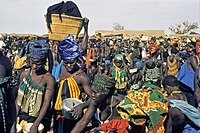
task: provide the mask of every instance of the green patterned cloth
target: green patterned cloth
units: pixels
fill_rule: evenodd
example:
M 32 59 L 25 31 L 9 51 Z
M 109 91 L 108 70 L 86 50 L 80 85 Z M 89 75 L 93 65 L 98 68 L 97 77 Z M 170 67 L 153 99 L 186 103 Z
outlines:
M 28 113 L 28 115 L 35 117 L 37 117 L 42 106 L 43 98 L 46 88 L 42 86 L 38 86 L 35 82 L 32 81 L 30 74 L 28 74 L 23 80 L 20 84 L 18 92 L 18 106 L 20 106 L 22 111 L 23 112 Z
M 164 128 L 164 122 L 166 118 L 168 110 L 168 102 L 166 98 L 164 96 L 159 90 L 154 89 L 151 91 L 146 92 L 142 91 L 136 91 L 130 90 L 124 100 L 121 102 L 120 103 L 117 108 L 118 110 L 118 112 L 122 118 L 127 120 L 137 125 L 141 125 L 145 124 L 148 130 L 148 132 L 153 133 L 164 133 L 165 129 Z
M 97 74 L 94 79 L 94 92 L 96 93 L 100 92 L 106 94 L 107 94 L 114 89 L 114 84 L 115 82 L 113 78 L 106 75 L 101 75 Z

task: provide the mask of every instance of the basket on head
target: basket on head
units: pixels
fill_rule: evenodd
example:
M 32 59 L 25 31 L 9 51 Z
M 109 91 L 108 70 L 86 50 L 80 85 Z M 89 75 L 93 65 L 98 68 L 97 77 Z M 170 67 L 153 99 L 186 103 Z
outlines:
M 63 15 L 55 14 L 51 14 L 52 23 L 50 25 L 50 30 L 48 27 L 48 35 L 50 40 L 59 40 L 57 41 L 64 40 L 69 34 L 73 34 L 75 38 L 76 39 L 81 30 L 83 26 L 83 18 L 71 16 L 66 15 L 62 14 Z M 46 18 L 46 15 L 45 16 Z

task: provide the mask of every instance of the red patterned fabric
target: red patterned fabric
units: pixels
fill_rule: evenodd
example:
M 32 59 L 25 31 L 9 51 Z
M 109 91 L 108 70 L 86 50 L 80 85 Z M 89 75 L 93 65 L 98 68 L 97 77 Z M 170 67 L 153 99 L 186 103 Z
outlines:
M 158 46 L 156 45 L 149 45 L 148 47 L 148 51 L 152 54 L 156 52 L 157 52 L 158 48 Z
M 110 131 L 114 131 L 118 133 L 129 133 L 128 130 L 128 128 L 129 124 L 127 120 L 123 119 L 115 119 L 117 120 L 112 120 L 106 123 L 101 124 L 101 130 L 105 132 Z
M 200 51 L 200 41 L 196 42 L 196 53 L 199 53 Z

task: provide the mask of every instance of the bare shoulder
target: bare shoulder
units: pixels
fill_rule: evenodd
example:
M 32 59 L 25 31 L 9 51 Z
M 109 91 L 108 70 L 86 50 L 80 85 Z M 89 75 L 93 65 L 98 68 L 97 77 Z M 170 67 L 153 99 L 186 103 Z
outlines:
M 55 79 L 48 71 L 45 75 L 45 77 L 47 80 L 53 82 L 51 81 L 55 82 Z
M 26 70 L 22 72 L 20 76 L 20 79 L 22 79 L 28 75 L 30 71 L 31 70 Z
M 65 79 L 67 71 L 65 70 L 67 69 L 65 69 L 61 71 L 59 79 L 60 77 L 61 81 L 63 79 Z
M 189 58 L 188 61 L 188 62 L 192 62 L 196 61 L 196 56 L 193 56 Z

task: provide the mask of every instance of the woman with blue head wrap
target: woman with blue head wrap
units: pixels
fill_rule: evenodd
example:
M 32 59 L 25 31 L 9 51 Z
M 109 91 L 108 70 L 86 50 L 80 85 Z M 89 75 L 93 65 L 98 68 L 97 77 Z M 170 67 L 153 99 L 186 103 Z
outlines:
M 65 66 L 68 71 L 72 71 L 70 70 L 75 66 L 77 65 L 74 65 L 78 63 L 76 62 L 79 60 L 76 60 L 80 58 L 78 57 L 82 57 L 80 52 L 79 50 L 79 46 L 75 40 L 74 41 L 74 36 L 70 34 L 69 35 L 66 39 L 61 41 L 58 46 L 58 51 L 60 55 L 62 60 L 63 60 Z
M 79 50 L 79 47 L 76 41 L 74 41 L 74 36 L 70 34 L 66 39 L 61 41 L 58 46 L 58 51 L 63 61 L 63 64 L 65 68 L 61 73 L 58 82 L 58 90 L 55 104 L 54 108 L 56 111 L 57 118 L 60 115 L 65 115 L 61 113 L 62 111 L 62 101 L 67 98 L 74 98 L 82 100 L 84 102 L 90 99 L 86 99 L 90 97 L 91 97 L 92 93 L 91 91 L 89 78 L 87 76 L 82 70 L 80 66 L 78 64 L 79 59 L 81 56 L 81 54 Z M 60 118 L 55 121 L 56 122 L 58 126 L 55 127 L 56 132 L 71 132 L 71 130 L 75 125 L 75 121 L 72 122 L 68 119 L 64 118 Z M 82 112 L 85 107 L 85 103 L 82 103 L 72 109 L 72 116 L 77 120 L 82 114 Z M 67 124 L 63 125 L 63 123 L 67 123 L 66 122 L 70 124 Z
M 47 40 L 33 40 L 35 41 L 31 41 L 28 43 L 29 47 L 30 57 L 36 59 L 44 59 L 48 57 L 49 48 L 49 44 L 45 41 Z
M 48 43 L 47 44 L 45 40 L 36 40 L 34 41 L 30 41 L 28 44 L 29 48 L 30 64 L 30 69 L 27 70 L 22 72 L 20 76 L 20 83 L 18 91 L 16 104 L 17 110 L 17 117 L 19 117 L 21 121 L 22 120 L 26 121 L 33 124 L 29 130 L 31 131 L 29 132 L 37 132 L 37 127 L 42 123 L 44 126 L 44 133 L 48 130 L 50 125 L 47 124 L 42 122 L 49 121 L 50 118 L 45 117 L 50 106 L 54 91 L 55 80 L 51 74 L 45 68 L 46 60 L 49 54 L 50 49 Z
M 58 51 L 60 55 L 64 62 L 65 61 L 71 61 L 76 59 L 76 58 L 81 56 L 81 54 L 79 50 L 79 47 L 77 43 L 74 39 L 74 36 L 70 34 L 65 40 L 61 41 L 59 45 L 58 46 Z
M 53 63 L 53 58 L 50 48 L 49 43 L 48 45 L 47 40 L 32 40 L 34 41 L 29 41 L 28 45 L 27 46 L 27 51 L 28 49 L 27 53 L 29 54 L 31 61 L 32 59 L 36 60 L 34 59 L 42 60 L 44 64 L 44 66 L 47 60 L 45 59 L 48 59 L 48 68 L 44 67 L 50 72 L 52 71 Z

